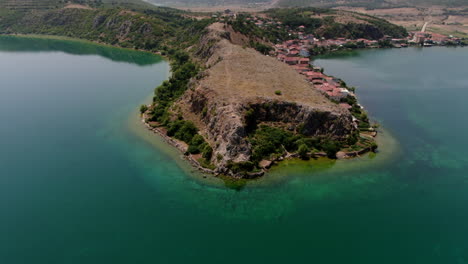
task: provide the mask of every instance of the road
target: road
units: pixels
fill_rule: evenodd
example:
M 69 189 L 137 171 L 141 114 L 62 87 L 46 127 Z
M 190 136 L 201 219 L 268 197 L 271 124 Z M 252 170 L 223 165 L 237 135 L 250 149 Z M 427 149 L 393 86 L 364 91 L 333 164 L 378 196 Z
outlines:
M 425 22 L 421 30 L 422 33 L 424 33 L 429 22 Z

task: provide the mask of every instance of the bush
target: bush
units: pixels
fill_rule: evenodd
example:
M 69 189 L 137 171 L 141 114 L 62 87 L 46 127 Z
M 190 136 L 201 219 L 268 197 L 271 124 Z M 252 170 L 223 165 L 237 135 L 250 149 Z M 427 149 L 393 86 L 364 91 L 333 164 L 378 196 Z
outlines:
M 216 169 L 216 167 L 211 163 L 210 162 L 210 161 L 204 158 L 200 158 L 197 160 L 202 167 L 212 170 Z
M 190 143 L 192 145 L 199 146 L 204 143 L 205 143 L 205 141 L 203 137 L 201 135 L 197 134 L 198 135 L 194 135 Z
M 206 144 L 203 149 L 202 154 L 203 158 L 205 158 L 207 160 L 211 160 L 212 155 L 213 153 L 213 149 L 206 143 L 204 144 Z
M 308 157 L 309 148 L 308 147 L 306 144 L 301 144 L 298 149 L 298 153 L 300 157 L 300 158 L 305 159 L 309 158 Z
M 183 120 L 176 120 L 176 121 L 169 123 L 168 126 L 167 135 L 171 137 L 174 137 L 187 143 L 190 144 L 194 136 L 197 134 L 198 130 L 192 122 Z
M 275 93 L 277 95 L 282 95 L 282 92 L 280 90 L 276 90 Z
M 238 163 L 231 162 L 227 164 L 227 167 L 234 173 L 243 173 L 251 171 L 255 168 L 255 164 L 253 162 L 249 161 L 244 161 L 246 162 L 236 162 Z
M 268 157 L 272 154 L 278 154 L 280 155 L 284 153 L 284 147 L 288 150 L 294 150 L 297 148 L 295 142 L 301 137 L 298 137 L 292 133 L 279 128 L 270 127 L 265 125 L 261 125 L 255 132 L 250 139 L 252 146 L 252 160 L 256 162 L 262 161 L 260 160 Z
M 332 159 L 336 159 L 336 154 L 340 149 L 340 145 L 335 142 L 330 140 L 326 140 L 323 144 L 322 142 L 322 148 L 326 153 L 328 158 Z
M 148 106 L 143 104 L 143 105 L 140 106 L 140 112 L 141 114 L 145 113 L 148 109 Z
M 200 153 L 200 150 L 198 146 L 194 145 L 189 145 L 188 149 L 187 150 L 188 153 L 192 154 L 196 154 Z

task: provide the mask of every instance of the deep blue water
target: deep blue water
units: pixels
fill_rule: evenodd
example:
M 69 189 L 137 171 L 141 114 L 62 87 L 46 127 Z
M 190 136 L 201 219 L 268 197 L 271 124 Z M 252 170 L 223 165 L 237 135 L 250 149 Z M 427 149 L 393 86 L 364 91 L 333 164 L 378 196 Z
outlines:
M 468 180 L 467 167 L 468 131 L 466 99 L 468 95 L 468 50 L 443 48 L 361 51 L 350 55 L 316 60 L 317 64 L 325 66 L 326 72 L 343 78 L 349 85 L 357 86 L 361 102 L 384 129 L 381 138 L 381 152 L 376 156 L 347 161 L 288 162 L 273 170 L 269 175 L 240 189 L 227 188 L 219 179 L 199 177 L 179 158 L 179 154 L 143 128 L 137 117 L 138 106 L 150 97 L 154 88 L 168 76 L 168 64 L 154 55 L 75 42 L 0 37 L 0 263 L 356 263 L 468 263 Z

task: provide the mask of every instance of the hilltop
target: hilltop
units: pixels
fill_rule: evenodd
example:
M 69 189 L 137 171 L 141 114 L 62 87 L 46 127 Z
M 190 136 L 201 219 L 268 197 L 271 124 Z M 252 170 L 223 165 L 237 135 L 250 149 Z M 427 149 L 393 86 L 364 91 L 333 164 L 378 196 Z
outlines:
M 254 177 L 262 174 L 271 162 L 289 156 L 298 156 L 299 147 L 303 148 L 303 156 L 313 155 L 313 151 L 324 151 L 334 156 L 339 145 L 349 141 L 358 130 L 350 113 L 327 98 L 290 67 L 274 58 L 266 56 L 248 47 L 248 38 L 233 30 L 228 24 L 214 23 L 207 28 L 207 32 L 192 49 L 194 55 L 205 70 L 201 71 L 197 78 L 192 80 L 187 84 L 189 89 L 171 104 L 166 104 L 167 96 L 166 87 L 174 86 L 180 78 L 172 79 L 156 91 L 155 101 L 145 113 L 150 125 L 158 132 L 174 136 L 176 140 L 174 144 L 184 151 L 190 160 L 208 171 L 241 177 Z M 167 105 L 161 109 L 161 104 Z

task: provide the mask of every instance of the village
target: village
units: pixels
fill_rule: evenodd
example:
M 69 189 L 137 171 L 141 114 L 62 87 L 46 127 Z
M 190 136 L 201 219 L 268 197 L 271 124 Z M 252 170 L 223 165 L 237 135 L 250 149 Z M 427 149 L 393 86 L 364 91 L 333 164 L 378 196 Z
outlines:
M 223 12 L 213 16 L 214 18 L 227 20 L 236 19 L 241 16 L 249 23 L 253 24 L 257 27 L 266 30 L 282 30 L 287 33 L 289 39 L 281 43 L 274 45 L 272 49 L 268 54 L 287 64 L 299 73 L 303 75 L 314 87 L 322 92 L 333 101 L 337 102 L 344 108 L 351 109 L 352 105 L 348 104 L 345 99 L 350 96 L 354 97 L 353 89 L 347 88 L 341 80 L 324 74 L 322 69 L 318 67 L 314 67 L 311 62 L 312 56 L 342 50 L 346 50 L 370 48 L 404 48 L 410 46 L 417 46 L 428 47 L 436 45 L 444 46 L 447 45 L 466 45 L 466 40 L 450 36 L 433 33 L 425 32 L 425 25 L 420 32 L 410 32 L 406 38 L 393 38 L 389 36 L 383 36 L 380 40 L 362 38 L 354 39 L 341 38 L 327 39 L 310 34 L 305 25 L 301 25 L 296 28 L 292 28 L 284 25 L 279 21 L 260 15 L 251 15 L 239 14 L 227 9 Z
M 304 33 L 306 28 L 303 24 L 295 30 L 287 29 L 290 36 L 296 36 L 297 38 L 288 40 L 274 46 L 274 50 L 270 54 L 288 65 L 301 74 L 317 89 L 324 93 L 327 97 L 333 101 L 338 102 L 341 107 L 349 110 L 353 107 L 343 99 L 350 97 L 355 97 L 354 92 L 354 88 L 347 88 L 343 81 L 337 78 L 324 74 L 323 69 L 312 65 L 311 60 L 314 49 L 321 48 L 327 52 L 331 52 L 341 50 L 361 48 L 381 48 L 385 47 L 402 48 L 417 45 L 427 47 L 435 45 L 463 45 L 460 38 L 433 33 L 423 32 L 411 32 L 407 38 L 393 38 L 386 36 L 379 40 L 361 39 L 351 39 L 341 38 L 331 39 L 317 38 L 313 35 Z M 257 17 L 247 18 L 258 27 L 272 26 L 282 27 L 281 22 Z
M 303 75 L 315 88 L 327 95 L 327 97 L 334 101 L 339 102 L 343 99 L 349 96 L 354 96 L 354 94 L 345 87 L 342 86 L 343 82 L 339 79 L 324 74 L 322 68 L 312 66 L 305 47 L 309 45 L 309 41 L 305 39 L 300 40 L 289 40 L 281 44 L 275 45 L 275 54 L 277 59 L 287 64 L 299 73 Z M 352 107 L 347 103 L 339 103 L 344 108 L 349 109 Z

